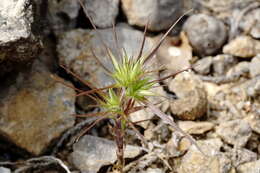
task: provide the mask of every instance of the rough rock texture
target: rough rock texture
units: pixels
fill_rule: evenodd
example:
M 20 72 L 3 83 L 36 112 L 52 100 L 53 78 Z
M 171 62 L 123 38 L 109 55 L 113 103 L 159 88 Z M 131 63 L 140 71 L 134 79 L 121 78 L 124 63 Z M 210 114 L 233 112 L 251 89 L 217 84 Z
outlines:
M 108 69 L 112 70 L 112 65 L 109 58 L 96 32 L 92 30 L 83 30 L 79 29 L 77 30 L 73 30 L 60 35 L 57 49 L 60 63 L 64 65 L 83 78 L 83 79 L 88 80 L 96 85 L 96 87 L 103 87 L 113 83 L 110 76 L 105 73 L 104 70 L 93 56 L 91 52 L 91 47 L 99 59 Z M 142 38 L 142 33 L 134 30 L 124 25 L 116 26 L 116 30 L 120 46 L 125 48 L 128 56 L 137 56 L 139 49 L 140 45 L 140 41 Z M 113 33 L 112 29 L 102 29 L 104 30 L 99 30 L 104 41 L 111 49 L 111 50 L 116 57 L 118 55 L 115 42 L 113 38 Z M 152 47 L 152 43 L 148 38 L 146 44 L 144 48 L 144 52 L 147 52 Z
M 238 147 L 242 147 L 245 146 L 250 137 L 252 133 L 252 129 L 250 127 L 248 123 L 243 120 L 231 120 L 233 121 L 229 121 L 221 123 L 220 125 L 216 127 L 216 133 L 226 142 L 233 145 Z
M 88 135 L 84 135 L 73 147 L 73 151 L 70 156 L 71 160 L 72 163 L 79 169 L 83 172 L 88 173 L 90 173 L 97 172 L 102 166 L 112 164 L 117 160 L 116 151 L 117 148 L 115 142 L 102 138 L 92 136 Z M 127 145 L 126 146 L 124 153 L 124 157 L 127 158 L 133 158 L 137 156 L 141 153 L 141 148 L 133 146 Z
M 246 82 L 245 83 L 243 86 L 244 90 L 246 90 L 246 92 L 247 96 L 252 97 L 256 97 L 260 95 L 260 76 L 258 76 Z
M 202 134 L 213 129 L 214 128 L 214 124 L 209 122 L 201 122 L 185 121 L 180 121 L 179 120 L 178 125 L 181 129 L 187 133 L 192 134 Z
M 190 42 L 195 52 L 202 56 L 209 55 L 211 55 L 217 52 L 222 46 L 226 40 L 227 38 L 226 30 L 225 26 L 222 21 L 221 21 L 217 19 L 212 16 L 210 16 L 203 14 L 196 14 L 188 18 L 184 25 L 184 31 L 186 32 Z
M 249 69 L 250 75 L 252 78 L 257 76 L 260 75 L 260 67 L 259 69 L 260 65 L 260 54 L 258 54 L 258 55 L 254 57 L 251 61 L 249 65 Z
M 209 73 L 210 71 L 210 70 L 213 60 L 211 56 L 203 58 L 202 59 L 198 61 L 193 65 L 194 67 L 194 69 L 197 73 L 205 75 Z
M 44 152 L 52 141 L 60 136 L 63 132 L 74 124 L 74 118 L 71 114 L 75 114 L 74 106 L 75 98 L 75 91 L 57 82 L 51 78 L 51 74 L 40 66 L 35 63 L 33 69 L 30 73 L 27 73 L 18 75 L 15 83 L 8 88 L 4 88 L 1 85 L 0 110 L 0 134 L 19 147 L 26 150 L 34 155 L 38 155 Z
M 174 115 L 183 120 L 193 120 L 197 119 L 201 117 L 206 113 L 207 109 L 207 94 L 205 90 L 201 80 L 193 74 L 190 72 L 183 72 L 175 77 L 170 83 L 169 86 L 169 90 L 173 92 L 177 95 L 178 99 L 173 101 L 170 105 L 171 110 Z
M 197 152 L 189 152 L 183 157 L 180 169 L 177 171 L 180 173 L 184 173 L 188 172 L 199 173 L 203 172 L 206 173 L 218 173 L 220 172 L 220 168 L 219 161 L 216 157 L 208 157 L 207 159 L 201 154 Z
M 118 14 L 119 8 L 119 0 L 84 0 L 84 4 L 90 15 L 94 23 L 97 27 L 104 28 L 112 27 L 113 23 L 115 23 L 115 20 Z
M 251 151 L 244 148 L 233 148 L 231 152 L 226 155 L 230 154 L 231 155 L 230 157 L 232 161 L 232 165 L 236 167 L 247 162 L 256 161 L 257 159 L 257 154 Z
M 176 131 L 172 133 L 172 136 L 168 141 L 165 147 L 166 151 L 173 157 L 179 157 L 183 155 L 184 153 L 188 151 L 191 146 L 191 145 L 190 141 L 186 138 L 182 138 L 180 134 Z
M 246 164 L 240 165 L 237 169 L 237 173 L 258 173 L 260 170 L 260 160 L 257 160 L 257 161 L 245 163 Z
M 215 56 L 213 59 L 213 69 L 215 74 L 218 75 L 224 75 L 230 68 L 236 64 L 237 64 L 237 59 L 235 58 L 231 55 L 223 54 L 222 54 Z
M 23 68 L 27 68 L 28 63 L 32 61 L 39 52 L 41 45 L 38 37 L 35 31 L 35 18 L 33 12 L 33 6 L 32 1 L 28 0 L 22 0 L 18 1 L 14 0 L 1 0 L 0 3 L 0 67 L 1 71 L 0 73 L 0 77 L 7 73 L 13 71 L 11 70 L 17 69 L 21 70 Z
M 198 151 L 193 148 L 193 147 L 189 149 L 189 150 L 182 158 L 180 166 L 178 170 L 178 173 L 185 173 L 189 172 L 198 173 L 228 173 L 231 169 L 232 168 L 231 164 L 231 160 L 226 157 L 225 155 L 220 153 L 220 148 L 223 144 L 220 139 L 216 138 L 215 139 L 211 139 L 200 141 L 198 141 L 198 144 L 201 148 L 207 155 L 207 156 L 204 155 Z
M 260 114 L 254 113 L 249 113 L 247 117 L 243 119 L 247 122 L 248 122 L 253 131 L 259 134 L 260 134 Z
M 241 21 L 239 26 L 243 29 L 244 32 L 248 33 L 254 38 L 259 39 L 260 37 L 260 17 L 259 19 L 260 13 L 260 8 L 259 8 L 252 10 L 248 12 L 244 17 L 243 15 L 242 21 Z
M 122 4 L 123 10 L 126 15 L 129 24 L 138 26 L 143 27 L 145 26 L 148 20 L 149 20 L 148 29 L 154 31 L 158 31 L 166 29 L 170 27 L 174 22 L 175 21 L 181 16 L 183 7 L 183 1 L 175 0 L 122 0 Z
M 76 26 L 76 18 L 77 18 L 80 7 L 80 5 L 78 1 L 64 0 L 48 0 L 48 9 L 47 18 L 51 28 L 56 34 L 67 30 L 71 29 Z
M 227 54 L 231 54 L 231 55 L 243 58 L 250 58 L 255 56 L 258 54 L 260 54 L 260 42 L 259 40 L 255 40 L 248 36 L 239 36 L 233 40 L 223 47 L 223 52 Z

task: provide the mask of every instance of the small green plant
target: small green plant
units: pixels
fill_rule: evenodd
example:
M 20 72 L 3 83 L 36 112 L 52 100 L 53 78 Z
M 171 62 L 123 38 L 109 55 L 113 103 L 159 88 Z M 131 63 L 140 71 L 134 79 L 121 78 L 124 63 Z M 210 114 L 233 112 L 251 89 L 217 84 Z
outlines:
M 168 35 L 175 25 L 183 16 L 180 17 L 169 29 L 158 43 L 151 51 L 146 57 L 142 54 L 145 41 L 145 34 L 148 26 L 146 25 L 142 42 L 138 57 L 131 57 L 127 55 L 125 51 L 122 50 L 121 57 L 117 58 L 111 53 L 110 49 L 106 46 L 88 13 L 81 1 L 79 1 L 86 15 L 89 19 L 100 38 L 105 49 L 113 64 L 113 72 L 106 69 L 93 52 L 93 55 L 110 75 L 115 83 L 112 85 L 102 88 L 96 88 L 90 83 L 82 80 L 74 73 L 64 67 L 68 72 L 92 89 L 85 91 L 77 89 L 78 93 L 77 96 L 86 95 L 94 99 L 98 104 L 102 111 L 97 113 L 91 113 L 84 115 L 77 115 L 81 117 L 98 116 L 97 120 L 80 133 L 77 138 L 78 139 L 97 123 L 102 120 L 108 118 L 112 119 L 114 123 L 114 127 L 113 130 L 117 147 L 117 154 L 118 160 L 116 168 L 121 172 L 123 172 L 124 162 L 124 146 L 125 142 L 124 138 L 125 130 L 129 127 L 133 129 L 144 144 L 146 143 L 143 137 L 135 127 L 135 125 L 129 118 L 130 114 L 145 108 L 148 108 L 152 111 L 165 122 L 181 133 L 186 137 L 199 149 L 195 141 L 192 137 L 181 130 L 174 122 L 172 118 L 164 113 L 152 103 L 148 101 L 149 96 L 154 96 L 154 94 L 149 90 L 159 82 L 174 76 L 191 68 L 188 68 L 160 79 L 155 80 L 154 81 L 150 74 L 154 72 L 149 71 L 145 68 L 145 64 L 152 58 L 166 37 Z M 117 36 L 114 29 L 115 40 L 117 45 Z

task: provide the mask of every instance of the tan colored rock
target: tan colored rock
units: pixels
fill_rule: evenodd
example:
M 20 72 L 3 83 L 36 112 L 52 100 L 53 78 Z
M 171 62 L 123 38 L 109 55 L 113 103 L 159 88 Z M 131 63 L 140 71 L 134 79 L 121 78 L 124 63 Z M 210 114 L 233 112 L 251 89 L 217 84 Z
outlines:
M 233 55 L 238 57 L 245 58 L 250 58 L 255 56 L 260 53 L 260 42 L 259 40 L 255 40 L 252 38 L 248 36 L 239 36 L 223 47 L 223 51 L 224 53 Z
M 260 134 L 260 115 L 258 115 L 255 113 L 249 113 L 247 117 L 244 118 L 245 121 L 248 122 L 253 131 L 259 134 Z
M 187 133 L 192 134 L 203 134 L 208 131 L 212 130 L 214 128 L 214 124 L 210 122 L 202 122 L 186 121 L 178 121 L 178 123 L 177 123 L 180 128 Z
M 176 38 L 168 37 L 167 37 L 158 50 L 156 54 L 160 64 L 172 73 L 174 73 L 180 70 L 190 67 L 190 62 L 192 58 L 192 48 L 189 44 L 188 38 L 187 37 L 184 32 L 181 32 L 179 40 L 176 41 L 178 43 L 174 43 Z M 160 39 L 155 39 L 156 42 Z
M 243 120 L 237 119 L 238 120 L 233 120 L 221 123 L 220 125 L 216 127 L 216 133 L 226 142 L 233 145 L 238 147 L 242 147 L 245 146 L 250 137 L 252 133 L 252 130 L 250 126 L 247 122 Z
M 169 90 L 173 92 L 177 95 L 178 99 L 173 101 L 170 105 L 171 110 L 174 115 L 183 120 L 193 120 L 197 119 L 201 117 L 206 113 L 207 109 L 207 94 L 204 88 L 202 81 L 196 76 L 190 72 L 183 72 L 175 77 L 170 83 L 169 86 Z
M 191 144 L 189 140 L 190 139 L 185 138 L 181 138 L 183 137 L 179 135 L 181 134 L 174 132 L 176 133 L 173 133 L 171 138 L 170 139 L 167 143 L 165 148 L 168 153 L 173 157 L 179 157 L 185 153 L 187 151 L 188 151 L 191 146 Z
M 207 75 L 210 72 L 213 61 L 213 58 L 210 56 L 206 57 L 205 57 L 197 61 L 193 66 L 194 67 L 193 69 L 198 73 L 203 75 Z
M 197 142 L 200 147 L 207 155 L 207 156 L 204 155 L 198 151 L 195 147 L 191 147 L 187 153 L 182 157 L 180 167 L 179 167 L 177 172 L 180 173 L 185 173 L 189 172 L 196 173 L 226 173 L 231 170 L 232 167 L 230 159 L 227 158 L 224 154 L 220 153 L 220 148 L 223 144 L 220 139 L 216 138 L 214 139 L 205 140 L 197 141 Z
M 220 173 L 220 166 L 219 159 L 216 157 L 205 157 L 201 154 L 197 152 L 189 152 L 183 157 L 181 165 L 178 171 L 178 173 L 185 173 L 189 172 L 196 173 L 202 173 L 200 172 L 207 173 Z
M 241 165 L 237 167 L 237 173 L 259 173 L 260 171 L 260 160 L 256 160 L 258 161 L 249 162 Z
M 254 57 L 251 61 L 249 65 L 249 69 L 250 75 L 252 78 L 257 76 L 260 75 L 260 67 L 259 69 L 260 65 L 260 54 L 258 54 L 258 55 Z
M 39 70 L 40 67 L 30 73 L 22 74 L 17 78 L 16 83 L 7 89 L 1 90 L 0 109 L 0 134 L 6 138 L 9 141 L 31 153 L 34 155 L 38 155 L 44 152 L 54 139 L 58 138 L 65 130 L 73 126 L 74 122 L 74 118 L 71 114 L 75 114 L 75 91 L 57 82 L 51 78 L 51 74 L 49 72 Z

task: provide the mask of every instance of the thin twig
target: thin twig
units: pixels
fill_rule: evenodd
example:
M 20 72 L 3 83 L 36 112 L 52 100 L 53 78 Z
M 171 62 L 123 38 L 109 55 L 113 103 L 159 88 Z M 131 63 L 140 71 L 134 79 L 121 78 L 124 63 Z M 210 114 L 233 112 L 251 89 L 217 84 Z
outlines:
M 159 48 L 163 42 L 169 34 L 173 29 L 175 26 L 184 16 L 193 11 L 192 9 L 186 12 L 177 19 L 167 31 L 159 41 L 156 45 L 157 46 L 153 48 L 150 53 L 146 56 L 145 61 L 146 63 L 150 58 L 154 57 L 153 56 Z
M 165 123 L 171 125 L 175 130 L 179 132 L 190 140 L 190 141 L 202 154 L 206 156 L 206 155 L 200 148 L 197 144 L 194 138 L 189 135 L 189 134 L 185 132 L 180 128 L 177 125 L 173 120 L 173 119 L 164 113 L 159 109 L 155 106 L 149 102 L 147 101 L 143 101 L 143 103 L 149 107 L 155 114 L 156 115 L 161 118 L 164 122 Z
M 137 61 L 140 57 L 141 58 L 143 51 L 145 43 L 146 38 L 146 34 L 149 22 L 149 20 L 147 20 L 147 22 L 145 26 L 144 32 L 143 33 L 143 37 L 140 49 L 139 53 L 137 57 Z

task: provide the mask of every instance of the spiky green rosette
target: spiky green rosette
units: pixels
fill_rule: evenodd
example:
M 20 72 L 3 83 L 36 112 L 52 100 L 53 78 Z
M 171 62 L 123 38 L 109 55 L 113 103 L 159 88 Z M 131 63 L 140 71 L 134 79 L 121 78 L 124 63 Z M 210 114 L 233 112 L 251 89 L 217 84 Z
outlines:
M 136 59 L 128 57 L 125 53 L 122 59 L 119 63 L 110 51 L 110 57 L 111 57 L 114 68 L 114 72 L 112 73 L 112 77 L 115 81 L 115 86 L 124 90 L 125 90 L 125 96 L 133 99 L 136 101 L 140 101 L 144 100 L 146 96 L 150 96 L 154 94 L 150 91 L 150 90 L 155 83 L 151 82 L 150 83 L 150 78 L 144 67 L 144 58 L 142 58 Z
M 123 111 L 121 105 L 120 97 L 117 95 L 113 89 L 109 89 L 108 92 L 109 93 L 102 98 L 105 100 L 100 101 L 100 105 L 109 112 L 115 114 L 121 114 Z

